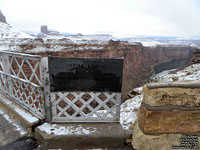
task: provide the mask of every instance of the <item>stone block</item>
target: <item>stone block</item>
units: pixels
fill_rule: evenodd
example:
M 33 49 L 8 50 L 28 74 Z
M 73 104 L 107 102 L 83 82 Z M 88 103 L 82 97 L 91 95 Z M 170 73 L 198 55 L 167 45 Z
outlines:
M 155 135 L 148 135 L 144 133 L 143 132 L 138 125 L 138 123 L 136 123 L 134 127 L 133 135 L 133 139 L 132 144 L 133 148 L 137 150 L 174 150 L 173 146 L 180 146 L 181 142 L 181 137 L 185 136 L 183 135 L 185 134 L 181 134 L 177 133 L 178 134 L 172 133 L 167 133 Z M 198 142 L 197 146 L 200 146 L 199 143 L 200 143 L 199 136 L 194 134 L 190 136 L 197 136 L 199 144 Z M 178 148 L 176 149 L 183 150 L 189 150 L 185 148 Z M 198 148 L 194 150 L 200 150 L 200 148 Z M 186 139 L 188 139 L 187 137 Z M 190 149 L 192 148 L 188 148 Z
M 30 135 L 32 135 L 32 131 L 33 127 L 38 126 L 36 125 L 40 124 L 41 120 L 36 117 L 21 106 L 14 102 L 14 101 L 3 94 L 0 94 L 0 107 L 5 113 L 9 115 L 10 118 L 14 120 L 22 126 L 28 131 Z
M 158 110 L 150 110 L 145 107 L 143 103 L 142 106 L 140 108 L 138 115 L 138 121 L 140 126 L 146 134 L 152 134 L 171 133 L 191 133 L 200 132 L 200 111 L 198 110 L 172 110 L 168 111 Z
M 84 123 L 62 124 L 48 124 L 46 123 L 36 128 L 35 135 L 35 137 L 39 142 L 42 146 L 43 149 L 57 149 L 59 148 L 63 150 L 84 149 L 95 149 L 100 148 L 105 149 L 119 149 L 124 147 L 125 140 L 125 136 L 121 126 L 119 123 Z
M 144 86 L 143 91 L 144 94 L 143 103 L 147 104 L 151 106 L 164 106 L 169 105 L 187 107 L 199 107 L 200 105 L 200 88 L 189 88 L 175 87 L 171 87 L 153 88 L 149 88 L 146 86 Z

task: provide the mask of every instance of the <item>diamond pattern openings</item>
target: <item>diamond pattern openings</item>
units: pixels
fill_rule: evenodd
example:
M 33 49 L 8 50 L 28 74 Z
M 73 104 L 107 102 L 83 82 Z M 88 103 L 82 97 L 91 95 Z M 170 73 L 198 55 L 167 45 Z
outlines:
M 78 122 L 76 121 L 87 122 L 98 121 L 100 122 L 115 121 L 119 120 L 119 109 L 121 98 L 121 94 L 119 93 L 97 92 L 54 92 L 56 93 L 51 93 L 53 117 L 53 122 L 66 122 L 64 121 L 73 122 Z
M 44 113 L 43 95 L 41 78 L 40 73 L 40 58 L 29 57 L 28 55 L 26 58 L 26 54 L 14 54 L 0 53 L 0 90 L 2 91 L 11 97 L 14 101 L 22 106 L 40 118 L 44 118 L 45 114 Z
M 20 58 L 19 58 L 15 56 L 8 56 L 9 58 L 9 69 L 10 74 L 25 80 L 36 84 L 41 86 L 42 85 L 41 81 L 40 72 L 39 61 L 35 60 Z
M 31 112 L 40 118 L 44 118 L 45 114 L 44 107 L 44 101 L 41 78 L 40 69 L 41 64 L 40 57 L 37 57 L 24 54 L 9 53 L 5 53 L 1 52 L 0 55 L 0 90 L 8 95 L 15 101 L 19 104 L 23 106 Z M 121 93 L 95 92 L 55 92 L 50 93 L 52 108 L 52 122 L 94 122 L 109 122 L 118 121 L 120 116 Z
M 26 108 L 28 108 L 28 110 L 32 112 L 37 116 L 44 116 L 44 112 L 43 103 L 42 98 L 43 100 L 42 93 L 43 93 L 40 87 L 35 87 L 30 85 L 30 84 L 23 82 L 19 80 L 14 79 L 8 76 L 1 74 L 0 75 L 0 82 L 1 90 L 6 93 L 15 101 Z M 8 81 L 7 84 L 3 81 Z

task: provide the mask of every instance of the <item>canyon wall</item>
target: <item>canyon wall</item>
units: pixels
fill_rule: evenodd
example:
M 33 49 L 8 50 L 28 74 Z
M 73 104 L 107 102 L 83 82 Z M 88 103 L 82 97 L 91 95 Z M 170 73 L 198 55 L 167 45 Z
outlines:
M 200 49 L 196 49 L 194 53 L 193 54 L 192 63 L 196 64 L 194 63 L 200 63 Z
M 33 54 L 37 54 L 45 56 L 52 55 L 50 56 L 61 57 L 75 57 L 92 58 L 90 57 L 97 58 L 124 58 L 123 84 L 122 92 L 125 97 L 126 93 L 136 87 L 140 86 L 146 82 L 150 75 L 152 71 L 152 66 L 156 64 L 174 59 L 181 58 L 186 58 L 190 60 L 193 49 L 194 48 L 188 47 L 145 47 L 138 43 L 133 44 L 125 43 L 127 42 L 114 41 L 110 41 L 106 44 L 98 45 L 99 44 L 94 45 L 90 44 L 85 44 L 79 45 L 75 44 L 71 44 L 70 47 L 72 50 L 69 49 L 56 52 L 49 51 L 37 53 L 33 53 Z M 84 49 L 82 50 L 76 50 L 78 48 L 76 47 Z M 92 49 L 85 49 L 89 47 L 92 47 Z M 97 46 L 101 46 L 101 49 L 98 49 L 99 47 Z M 94 50 L 96 46 L 98 50 Z M 73 50 L 74 47 L 75 50 Z
M 152 72 L 152 66 L 164 62 L 174 59 L 186 58 L 189 60 L 191 59 L 194 48 L 190 47 L 176 46 L 165 46 L 149 47 L 145 47 L 140 43 L 130 43 L 122 41 L 114 41 L 110 40 L 110 41 L 81 40 L 75 41 L 67 39 L 7 39 L 3 39 L 0 42 L 0 49 L 3 50 L 15 51 L 25 53 L 35 54 L 45 56 L 51 55 L 57 57 L 78 57 L 89 58 L 93 57 L 94 58 L 124 58 L 123 83 L 122 92 L 125 97 L 126 93 L 134 88 L 142 85 L 147 82 L 149 77 Z
M 180 69 L 185 66 L 185 63 L 186 65 L 189 61 L 188 58 L 175 58 L 177 59 L 173 59 L 169 61 L 160 63 L 153 66 L 153 75 L 154 75 L 161 72 L 165 70 L 178 69 Z

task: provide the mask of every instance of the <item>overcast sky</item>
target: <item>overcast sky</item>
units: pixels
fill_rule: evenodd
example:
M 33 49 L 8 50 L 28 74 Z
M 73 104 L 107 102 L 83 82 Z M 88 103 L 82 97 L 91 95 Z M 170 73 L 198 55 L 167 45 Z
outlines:
M 0 8 L 6 17 L 8 22 L 14 27 L 23 30 L 30 30 L 39 31 L 41 25 L 48 25 L 49 28 L 59 31 L 75 33 L 81 33 L 85 34 L 96 33 L 113 32 L 129 34 L 144 35 L 180 36 L 200 36 L 200 0 L 0 0 Z

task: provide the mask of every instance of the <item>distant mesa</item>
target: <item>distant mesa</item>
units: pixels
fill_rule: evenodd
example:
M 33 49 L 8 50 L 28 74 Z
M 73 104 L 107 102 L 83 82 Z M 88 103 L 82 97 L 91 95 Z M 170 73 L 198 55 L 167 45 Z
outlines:
M 53 30 L 48 30 L 48 29 L 47 25 L 43 25 L 42 27 L 41 25 L 41 33 L 47 34 L 50 35 L 59 35 L 61 34 L 57 31 Z
M 42 25 L 40 28 L 40 33 L 36 36 L 39 38 L 46 38 L 57 39 L 69 37 L 79 38 L 83 36 L 81 33 L 72 34 L 70 33 L 61 32 L 61 33 L 57 31 L 50 29 L 49 30 L 47 25 Z
M 63 36 L 57 31 L 53 30 L 49 30 L 47 25 L 42 25 L 40 29 L 40 33 L 36 36 L 40 38 L 51 36 Z
M 76 33 L 78 34 L 70 34 L 70 36 L 75 37 L 82 37 L 84 35 L 80 33 Z
M 0 9 L 0 22 L 6 23 L 7 24 L 6 18 L 1 11 Z
M 49 33 L 48 28 L 46 25 L 42 25 L 44 26 L 41 26 L 41 33 L 49 34 L 47 33 Z

